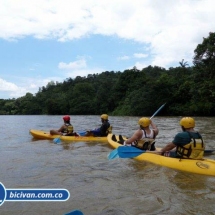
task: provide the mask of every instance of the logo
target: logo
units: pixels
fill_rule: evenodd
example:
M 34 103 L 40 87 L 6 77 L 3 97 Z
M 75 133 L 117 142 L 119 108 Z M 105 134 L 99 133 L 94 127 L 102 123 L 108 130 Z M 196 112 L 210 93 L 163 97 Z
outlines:
M 209 165 L 202 162 L 196 162 L 196 165 L 200 168 L 205 169 L 209 169 L 210 166 Z
M 5 201 L 66 201 L 69 199 L 70 195 L 69 191 L 65 189 L 5 189 L 4 185 L 0 182 L 0 207 L 4 202 Z
M 6 196 L 6 191 L 4 186 L 0 181 L 0 206 L 4 203 Z

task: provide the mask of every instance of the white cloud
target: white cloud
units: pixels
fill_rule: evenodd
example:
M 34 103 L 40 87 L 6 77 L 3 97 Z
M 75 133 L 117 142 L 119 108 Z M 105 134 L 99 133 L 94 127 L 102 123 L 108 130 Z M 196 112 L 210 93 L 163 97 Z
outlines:
M 148 57 L 148 54 L 139 53 L 135 53 L 134 56 L 136 58 L 144 58 Z
M 6 91 L 4 92 L 11 91 L 17 91 L 21 89 L 13 83 L 8 82 L 0 78 L 0 91 Z
M 86 60 L 82 58 L 82 59 L 75 61 L 67 63 L 61 62 L 59 63 L 58 68 L 65 71 L 64 76 L 67 77 L 75 78 L 75 77 L 79 76 L 83 77 L 88 75 L 89 74 L 95 74 L 100 73 L 105 70 L 101 68 L 98 68 L 88 69 L 87 65 Z
M 100 68 L 96 68 L 92 69 L 83 69 L 75 70 L 68 72 L 65 74 L 67 77 L 76 78 L 78 76 L 85 77 L 90 74 L 98 74 L 104 72 L 102 71 L 106 71 L 104 69 Z
M 117 58 L 119 60 L 129 60 L 131 58 L 128 56 L 122 56 Z
M 148 67 L 149 65 L 149 64 L 142 62 L 136 62 L 135 65 L 137 69 L 142 70 L 144 68 Z M 131 69 L 134 67 L 132 66 L 129 68 Z
M 37 93 L 42 86 L 46 86 L 49 82 L 54 80 L 60 82 L 64 81 L 63 80 L 63 78 L 59 79 L 58 77 L 53 77 L 47 78 L 45 79 L 41 77 L 31 78 L 20 77 L 16 77 L 19 83 L 19 86 L 13 83 L 0 78 L 0 99 L 14 98 L 20 97 L 25 95 L 25 94 L 29 92 L 33 94 Z
M 85 59 L 81 59 L 73 62 L 68 63 L 60 62 L 58 66 L 59 69 L 64 69 L 68 70 L 79 69 L 86 68 L 86 63 Z
M 149 44 L 150 50 L 154 57 L 152 64 L 163 66 L 167 67 L 183 58 L 191 62 L 192 52 L 197 44 L 202 41 L 202 37 L 215 28 L 215 22 L 210 21 L 215 19 L 214 0 L 187 0 L 186 2 L 182 0 L 175 1 L 169 0 L 164 1 L 156 0 L 146 0 L 142 1 L 136 0 L 125 0 L 111 1 L 105 0 L 101 1 L 95 0 L 69 1 L 71 0 L 39 0 L 35 1 L 21 0 L 17 1 L 9 0 L 0 0 L 1 7 L 0 8 L 1 19 L 0 26 L 0 37 L 6 39 L 13 39 L 30 35 L 34 36 L 41 39 L 46 38 L 54 38 L 60 41 L 71 40 L 92 34 L 111 35 L 116 35 L 121 38 L 134 40 L 143 43 Z M 64 67 L 73 65 L 66 65 L 63 63 L 58 66 Z
M 101 1 L 95 0 L 69 1 L 71 0 L 41 0 L 35 1 L 21 0 L 17 1 L 9 0 L 0 0 L 1 6 L 0 10 L 1 18 L 1 32 L 0 37 L 5 38 L 12 38 L 33 35 L 42 38 L 56 38 L 63 41 L 70 40 L 91 34 L 116 35 L 123 38 L 136 40 L 142 42 L 152 42 L 159 32 L 165 32 L 179 26 L 186 29 L 187 32 L 193 32 L 192 36 L 197 32 L 201 31 L 198 25 L 202 25 L 213 30 L 211 21 L 214 17 L 213 0 L 201 0 L 197 1 L 191 0 L 184 1 L 180 0 L 176 2 L 171 0 L 162 1 L 158 0 L 146 0 L 142 1 L 136 0 L 125 0 L 111 1 L 105 0 Z M 168 37 L 174 36 L 173 30 Z
M 26 93 L 26 88 L 24 87 L 20 87 L 16 85 L 13 83 L 7 81 L 0 78 L 0 92 L 3 92 L 0 94 L 0 98 L 5 98 L 4 95 L 7 94 L 10 96 L 8 97 L 15 98 L 21 96 Z

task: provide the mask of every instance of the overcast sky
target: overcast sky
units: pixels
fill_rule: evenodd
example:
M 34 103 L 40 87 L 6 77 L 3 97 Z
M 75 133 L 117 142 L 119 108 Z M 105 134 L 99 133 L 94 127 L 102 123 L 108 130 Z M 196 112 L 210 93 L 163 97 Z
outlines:
M 209 32 L 214 32 L 215 26 L 215 5 L 214 0 L 17 0 L 0 0 L 0 99 L 16 98 L 23 96 L 28 92 L 36 94 L 41 86 L 46 86 L 49 81 L 61 82 L 69 78 L 108 71 L 123 71 L 135 66 L 139 69 L 152 65 L 166 68 L 179 66 L 179 61 L 186 60 L 191 67 L 195 47 L 202 42 L 204 37 L 208 37 Z

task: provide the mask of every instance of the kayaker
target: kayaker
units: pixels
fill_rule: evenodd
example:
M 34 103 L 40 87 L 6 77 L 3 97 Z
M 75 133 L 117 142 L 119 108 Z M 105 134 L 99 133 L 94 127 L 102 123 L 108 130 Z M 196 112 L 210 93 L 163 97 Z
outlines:
M 87 131 L 87 132 L 85 136 L 96 136 L 103 137 L 108 135 L 108 133 L 111 133 L 112 126 L 110 124 L 108 119 L 108 115 L 107 114 L 103 114 L 99 117 L 101 118 L 102 125 L 98 128 L 91 130 Z
M 191 117 L 183 117 L 180 121 L 180 125 L 183 131 L 179 133 L 175 136 L 173 141 L 169 143 L 162 149 L 161 148 L 160 154 L 170 157 L 186 158 L 195 159 L 202 159 L 204 155 L 205 144 L 204 143 L 202 137 L 198 132 L 194 130 L 195 124 L 195 120 Z M 176 148 L 176 150 L 172 151 L 171 150 L 173 149 Z
M 155 139 L 159 132 L 158 128 L 157 127 L 152 121 L 152 120 L 146 117 L 143 117 L 139 119 L 138 123 L 140 126 L 140 128 L 133 134 L 131 138 L 130 138 L 125 141 L 122 138 L 119 142 L 124 145 L 128 146 L 132 146 L 145 150 L 155 151 L 156 150 L 155 145 Z
M 70 122 L 70 116 L 68 115 L 66 115 L 63 117 L 64 123 L 58 130 L 50 130 L 50 134 L 52 135 L 56 135 L 57 133 L 57 135 L 72 136 L 80 136 L 75 132 L 73 132 L 73 127 Z

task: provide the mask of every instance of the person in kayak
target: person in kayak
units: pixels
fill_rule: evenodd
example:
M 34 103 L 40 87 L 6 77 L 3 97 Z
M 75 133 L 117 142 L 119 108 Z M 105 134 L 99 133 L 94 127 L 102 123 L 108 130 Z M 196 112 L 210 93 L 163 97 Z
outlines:
M 92 130 L 86 131 L 88 132 L 84 135 L 87 136 L 91 136 L 104 137 L 108 135 L 108 133 L 111 133 L 112 127 L 109 122 L 108 117 L 108 115 L 106 114 L 102 114 L 100 118 L 101 118 L 102 125 L 98 128 Z
M 202 137 L 198 132 L 194 130 L 195 124 L 195 120 L 191 117 L 183 117 L 180 121 L 180 125 L 182 129 L 182 132 L 178 133 L 174 138 L 172 142 L 168 143 L 162 150 L 161 148 L 160 154 L 165 156 L 172 157 L 182 158 L 197 159 L 202 159 L 204 155 L 205 144 L 204 143 Z M 175 150 L 171 150 L 175 148 L 177 148 Z
M 133 146 L 139 148 L 143 150 L 147 150 L 154 151 L 156 150 L 155 145 L 155 139 L 159 132 L 159 130 L 156 125 L 152 122 L 152 120 L 146 117 L 143 117 L 139 119 L 138 123 L 140 126 L 140 127 L 130 138 L 125 141 L 119 136 L 120 140 L 119 143 L 120 143 L 126 146 Z
M 50 130 L 50 134 L 52 135 L 56 135 L 57 133 L 57 135 L 72 136 L 80 136 L 75 132 L 73 132 L 73 127 L 70 122 L 70 116 L 68 115 L 66 115 L 63 117 L 64 123 L 58 130 Z

